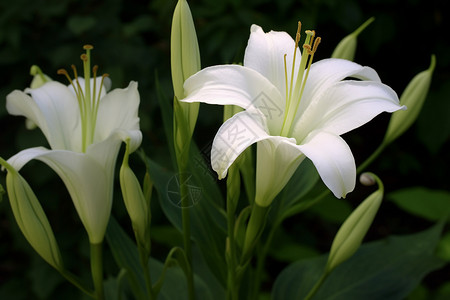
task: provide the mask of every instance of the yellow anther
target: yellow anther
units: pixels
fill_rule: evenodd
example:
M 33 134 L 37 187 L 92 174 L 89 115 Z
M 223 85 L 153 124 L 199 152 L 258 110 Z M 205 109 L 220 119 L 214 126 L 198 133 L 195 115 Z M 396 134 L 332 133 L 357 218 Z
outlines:
M 80 59 L 81 57 L 81 61 L 82 60 L 85 62 L 89 61 L 88 60 L 88 56 L 85 54 L 81 54 Z
M 298 30 L 297 28 L 295 43 L 295 47 L 298 47 L 298 44 L 300 40 L 301 34 L 300 35 L 301 29 L 301 23 L 299 20 L 298 25 Z
M 319 44 L 320 44 L 321 40 L 321 37 L 317 37 L 314 42 L 314 43 L 313 47 L 312 52 L 315 53 L 317 49 Z
M 72 81 L 68 73 L 65 69 L 59 69 L 58 71 L 57 69 L 57 74 L 60 75 L 65 75 L 65 76 L 71 84 L 72 82 Z
M 98 67 L 98 65 L 94 65 L 92 69 L 93 73 L 93 77 L 95 78 L 97 73 Z
M 77 70 L 75 66 L 75 65 L 72 64 L 71 67 L 73 71 L 75 79 L 76 78 L 78 78 Z

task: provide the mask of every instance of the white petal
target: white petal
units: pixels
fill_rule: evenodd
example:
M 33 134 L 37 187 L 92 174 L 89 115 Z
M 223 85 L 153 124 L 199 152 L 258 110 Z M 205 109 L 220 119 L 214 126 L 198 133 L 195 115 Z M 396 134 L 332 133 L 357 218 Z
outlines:
M 123 130 L 139 130 L 139 122 L 138 111 L 140 100 L 140 98 L 136 82 L 130 82 L 129 86 L 125 89 L 116 89 L 107 94 L 101 99 L 98 112 L 94 142 L 104 140 L 109 137 L 112 133 L 118 129 Z
M 354 159 L 350 149 L 344 140 L 340 136 L 325 132 L 313 132 L 305 144 L 298 146 L 301 151 L 313 162 L 320 176 L 325 184 L 333 193 L 338 198 L 345 197 L 347 193 L 348 193 L 354 190 L 356 178 L 356 168 Z
M 81 138 L 81 131 L 77 129 L 80 127 L 79 121 L 80 117 L 79 112 L 78 103 L 73 93 L 65 86 L 57 82 L 53 81 L 47 83 L 40 87 L 35 89 L 25 89 L 26 93 L 18 91 L 14 91 L 7 96 L 7 109 L 10 114 L 15 115 L 21 115 L 31 120 L 38 125 L 47 139 L 52 149 L 62 149 L 80 151 L 81 144 L 78 142 Z M 31 94 L 32 98 L 26 94 L 27 93 Z
M 257 114 L 253 114 L 247 111 L 243 111 L 234 115 L 234 116 L 226 121 L 219 129 L 214 139 L 211 151 L 211 161 L 212 167 L 218 174 L 220 180 L 225 177 L 228 169 L 240 154 L 247 148 L 258 141 L 269 138 L 271 138 L 267 131 L 265 121 L 263 116 Z
M 63 150 L 48 150 L 42 147 L 25 149 L 9 159 L 8 163 L 18 170 L 29 161 L 33 159 L 39 160 L 45 163 L 50 167 L 58 174 L 65 184 L 80 218 L 88 233 L 91 244 L 102 242 L 109 219 L 112 203 L 112 184 L 113 174 L 107 173 L 104 166 L 90 156 L 86 154 Z
M 379 82 L 353 81 L 343 81 L 335 84 L 319 95 L 320 98 L 314 100 L 314 105 L 309 106 L 295 125 L 292 135 L 300 142 L 312 131 L 318 129 L 339 135 L 343 134 L 360 126 L 368 122 L 382 112 L 393 112 L 405 108 L 399 105 L 399 100 L 396 93 L 389 87 Z
M 200 71 L 186 80 L 184 87 L 187 97 L 181 101 L 186 102 L 202 102 L 210 104 L 227 105 L 236 105 L 248 110 L 253 111 L 257 110 L 265 115 L 271 132 L 277 133 L 281 130 L 282 120 L 284 116 L 285 100 L 275 86 L 266 78 L 257 72 L 255 70 L 237 65 L 225 65 L 206 68 Z
M 332 85 L 349 77 L 356 78 L 362 80 L 367 80 L 381 82 L 379 77 L 375 70 L 369 67 L 365 67 L 353 62 L 346 60 L 329 58 L 331 59 L 325 59 L 312 64 L 306 83 L 299 109 L 300 114 L 305 108 L 311 105 L 311 101 L 314 101 L 314 98 L 319 96 L 321 92 L 322 92 Z
M 255 202 L 264 207 L 270 205 L 273 200 L 288 182 L 299 165 L 304 159 L 305 157 L 296 144 L 295 139 L 276 136 L 262 141 L 258 142 L 257 147 L 256 190 Z
M 91 99 L 96 99 L 98 98 L 99 90 L 100 90 L 100 97 L 102 97 L 106 95 L 111 86 L 111 80 L 107 77 L 103 79 L 99 76 L 95 78 L 95 91 L 94 88 L 94 78 L 90 78 L 90 83 Z M 85 94 L 86 81 L 83 77 L 79 77 L 75 80 L 72 81 L 76 82 L 76 80 L 77 80 L 84 94 Z M 70 84 L 69 83 L 68 88 L 75 96 L 75 93 L 72 85 Z M 100 88 L 102 81 L 103 80 L 103 86 Z
M 291 75 L 293 56 L 295 48 L 295 43 L 291 36 L 285 32 L 281 32 L 271 31 L 265 34 L 262 28 L 256 25 L 252 25 L 250 32 L 251 32 L 247 47 L 245 51 L 244 62 L 244 66 L 251 68 L 257 71 L 272 82 L 279 90 L 283 97 L 286 93 L 286 74 L 290 80 Z M 296 52 L 296 63 L 297 69 L 301 59 L 300 52 L 297 47 Z M 286 55 L 286 70 L 284 64 L 284 56 Z M 297 71 L 293 74 L 296 75 Z

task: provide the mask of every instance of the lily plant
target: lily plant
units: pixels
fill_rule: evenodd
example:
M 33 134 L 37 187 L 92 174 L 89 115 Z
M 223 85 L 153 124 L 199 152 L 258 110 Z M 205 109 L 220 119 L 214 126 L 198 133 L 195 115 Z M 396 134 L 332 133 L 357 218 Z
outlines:
M 220 128 L 214 138 L 211 155 L 211 165 L 221 179 L 226 176 L 228 169 L 245 149 L 257 142 L 256 179 L 256 190 L 255 203 L 262 207 L 267 207 L 286 184 L 302 161 L 307 157 L 313 162 L 324 183 L 337 198 L 344 197 L 355 188 L 356 176 L 355 161 L 348 144 L 339 136 L 366 123 L 382 112 L 392 112 L 406 108 L 400 105 L 398 96 L 390 87 L 382 83 L 378 75 L 374 69 L 344 59 L 326 59 L 312 63 L 314 55 L 320 42 L 320 37 L 316 37 L 314 31 L 306 31 L 306 37 L 301 52 L 299 48 L 301 25 L 299 21 L 295 41 L 287 33 L 271 31 L 266 33 L 258 25 L 251 25 L 250 36 L 242 65 L 224 65 L 205 68 L 187 79 L 184 85 L 186 98 L 181 101 L 190 102 L 201 102 L 220 105 L 235 105 L 244 109 L 225 122 Z
M 100 244 L 103 240 L 112 208 L 114 169 L 121 142 L 129 140 L 130 153 L 139 147 L 142 139 L 142 134 L 139 128 L 138 108 L 140 100 L 136 82 L 131 82 L 126 89 L 116 89 L 107 93 L 111 83 L 107 75 L 97 77 L 97 66 L 93 66 L 91 75 L 90 56 L 92 46 L 86 45 L 86 53 L 81 56 L 84 63 L 84 78 L 78 77 L 76 69 L 73 65 L 75 79 L 70 78 L 66 70 L 61 70 L 57 73 L 66 75 L 71 83 L 67 86 L 55 81 L 49 81 L 37 88 L 28 88 L 23 91 L 15 90 L 8 95 L 6 107 L 10 114 L 24 116 L 39 127 L 49 143 L 50 149 L 43 147 L 35 147 L 24 150 L 11 157 L 7 162 L 18 171 L 31 160 L 35 159 L 43 162 L 55 171 L 63 181 L 71 197 L 77 212 L 88 234 L 91 244 Z

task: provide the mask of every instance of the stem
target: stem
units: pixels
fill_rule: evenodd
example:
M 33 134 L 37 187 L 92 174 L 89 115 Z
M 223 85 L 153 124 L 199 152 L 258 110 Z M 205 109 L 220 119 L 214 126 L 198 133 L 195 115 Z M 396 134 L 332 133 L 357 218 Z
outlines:
M 250 259 L 254 248 L 264 228 L 265 223 L 267 214 L 269 207 L 263 207 L 256 204 L 256 201 L 253 205 L 252 210 L 246 232 L 241 260 L 241 265 L 245 265 Z
M 261 275 L 262 275 L 265 264 L 265 260 L 273 239 L 275 233 L 281 224 L 283 220 L 281 219 L 277 219 L 277 220 L 270 229 L 270 230 L 264 245 L 262 248 L 261 252 L 257 257 L 255 276 L 253 284 L 253 288 L 251 292 L 251 298 L 249 299 L 258 299 L 258 293 L 260 288 L 261 282 Z
M 229 168 L 229 172 L 227 180 L 227 214 L 228 236 L 228 243 L 226 251 L 227 252 L 228 278 L 227 299 L 232 300 L 237 300 L 239 293 L 239 283 L 236 277 L 237 260 L 236 247 L 235 234 L 234 236 L 235 226 L 235 213 L 240 194 L 240 181 L 239 170 L 236 166 L 232 166 Z
M 327 277 L 329 273 L 327 272 L 325 272 L 316 283 L 309 293 L 308 294 L 304 299 L 304 300 L 308 300 L 312 299 L 312 298 L 316 293 Z
M 102 249 L 102 242 L 96 244 L 90 244 L 91 262 L 91 270 L 95 291 L 95 298 L 98 300 L 104 300 L 103 281 L 103 272 Z
M 148 262 L 149 254 L 145 248 L 146 247 L 143 247 L 139 241 L 139 240 L 136 236 L 136 241 L 137 241 L 140 260 L 143 270 L 146 287 L 148 294 L 149 300 L 153 300 L 154 296 L 152 285 L 151 278 L 148 266 Z
M 76 276 L 68 271 L 64 270 L 59 270 L 60 274 L 73 285 L 88 296 L 95 299 L 95 293 L 91 289 L 84 287 L 84 286 Z
M 190 276 L 187 276 L 188 284 L 188 299 L 192 300 L 195 298 L 194 294 L 194 290 L 192 260 L 191 230 L 190 223 L 190 215 L 189 208 L 191 204 L 189 201 L 189 194 L 188 187 L 186 183 L 187 177 L 185 172 L 183 172 L 186 168 L 180 168 L 179 178 L 180 180 L 180 195 L 181 199 L 182 219 L 184 249 L 187 260 L 190 267 L 191 272 Z
M 388 144 L 383 141 L 380 145 L 362 164 L 358 166 L 357 170 L 357 174 L 360 173 L 370 165 L 380 154 L 385 148 L 387 145 Z

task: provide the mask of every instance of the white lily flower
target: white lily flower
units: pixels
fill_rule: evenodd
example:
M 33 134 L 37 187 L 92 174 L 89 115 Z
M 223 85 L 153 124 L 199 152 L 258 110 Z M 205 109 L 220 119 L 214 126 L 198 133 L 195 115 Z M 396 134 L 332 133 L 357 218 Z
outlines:
M 243 151 L 254 143 L 258 143 L 257 152 L 256 203 L 262 206 L 268 206 L 285 185 L 301 162 L 307 157 L 314 163 L 323 181 L 336 197 L 343 197 L 354 189 L 356 178 L 355 162 L 350 148 L 340 135 L 361 126 L 382 112 L 392 112 L 401 109 L 397 95 L 392 89 L 382 83 L 375 70 L 346 60 L 336 59 L 326 59 L 310 64 L 320 39 L 315 37 L 314 31 L 306 31 L 306 38 L 302 55 L 298 47 L 300 36 L 300 22 L 295 42 L 286 32 L 273 32 L 265 33 L 258 25 L 252 25 L 243 65 L 227 65 L 205 68 L 188 79 L 184 86 L 187 97 L 182 101 L 224 105 L 236 105 L 246 109 L 224 123 L 219 130 L 213 142 L 211 157 L 213 168 L 221 178 L 226 176 L 228 168 Z
M 78 77 L 74 68 L 75 78 L 68 87 L 56 81 L 48 82 L 38 88 L 12 91 L 7 97 L 7 109 L 10 114 L 24 116 L 34 122 L 41 129 L 51 148 L 37 147 L 24 150 L 11 157 L 7 162 L 18 171 L 33 158 L 45 163 L 55 171 L 65 183 L 80 218 L 87 231 L 92 244 L 100 243 L 103 239 L 109 219 L 112 204 L 114 168 L 121 142 L 130 139 L 130 151 L 134 151 L 141 144 L 142 134 L 139 128 L 138 108 L 140 100 L 136 82 L 131 82 L 126 89 L 116 89 L 106 94 L 107 85 L 111 84 L 104 77 L 96 77 L 97 66 L 93 68 L 93 79 L 90 72 L 90 50 L 93 46 L 85 46 L 86 54 L 82 55 L 84 62 L 85 79 Z M 60 72 L 68 76 L 66 71 Z

